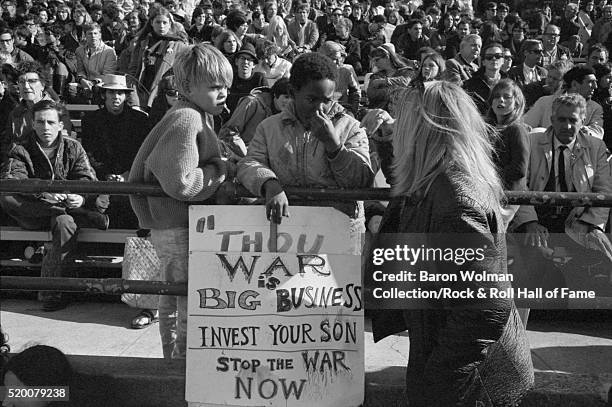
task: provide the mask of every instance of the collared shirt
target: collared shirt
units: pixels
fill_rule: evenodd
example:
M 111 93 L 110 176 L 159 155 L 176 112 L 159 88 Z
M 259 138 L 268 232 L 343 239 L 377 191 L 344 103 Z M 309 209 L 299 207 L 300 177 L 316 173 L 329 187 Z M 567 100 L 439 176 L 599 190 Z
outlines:
M 525 82 L 524 80 L 525 85 L 535 82 L 539 82 L 541 79 L 538 74 L 537 70 L 535 66 L 532 68 L 528 67 L 524 62 L 523 65 L 523 73 L 525 78 Z
M 568 147 L 563 151 L 564 159 L 565 173 L 565 177 L 567 184 L 567 188 L 568 192 L 574 192 L 575 190 L 572 179 L 571 174 L 571 161 L 572 157 L 575 157 L 573 151 L 576 141 L 576 137 L 572 142 L 568 144 L 563 144 L 555 137 L 553 137 L 554 157 L 553 163 L 555 163 L 554 168 L 555 177 L 556 183 L 556 191 L 560 191 L 558 169 L 558 163 L 560 151 L 560 147 L 563 146 Z

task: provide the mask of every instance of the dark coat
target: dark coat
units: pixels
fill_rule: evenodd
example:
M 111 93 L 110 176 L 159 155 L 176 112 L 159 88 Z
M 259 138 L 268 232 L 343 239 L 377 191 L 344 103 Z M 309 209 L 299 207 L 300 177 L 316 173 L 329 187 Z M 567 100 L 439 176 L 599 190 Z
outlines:
M 487 102 L 492 87 L 486 82 L 484 74 L 484 68 L 482 68 L 474 74 L 471 78 L 464 82 L 463 87 L 467 93 L 471 96 L 477 107 L 481 115 L 485 115 L 488 110 L 489 106 Z M 500 72 L 502 80 L 507 76 L 504 72 Z
M 512 299 L 487 299 L 471 300 L 469 308 L 459 305 L 452 300 L 424 300 L 428 309 L 388 310 L 374 312 L 372 323 L 374 340 L 378 341 L 387 336 L 407 329 L 410 339 L 410 348 L 407 381 L 407 391 L 411 406 L 421 407 L 440 406 L 473 406 L 480 402 L 486 406 L 515 406 L 533 385 L 534 379 L 530 351 L 525 332 Z M 433 270 L 456 274 L 460 270 L 479 270 L 488 273 L 507 274 L 505 231 L 499 207 L 488 205 L 485 196 L 462 174 L 457 171 L 449 170 L 436 177 L 430 188 L 421 198 L 396 197 L 389 203 L 381 224 L 380 233 L 427 233 L 427 240 L 437 233 L 462 245 L 487 248 L 482 261 L 475 260 L 459 266 L 451 262 L 436 262 Z M 511 282 L 463 282 L 451 283 L 451 289 L 487 289 L 494 287 L 501 290 L 510 287 Z M 426 288 L 431 289 L 450 283 L 432 283 Z M 367 282 L 371 273 L 365 273 Z M 453 234 L 461 234 L 460 240 Z M 468 240 L 478 244 L 464 243 Z
M 494 144 L 495 154 L 494 161 L 497 166 L 504 185 L 504 189 L 517 191 L 526 189 L 526 177 L 529 158 L 529 136 L 528 131 L 525 125 L 516 123 L 508 126 L 500 130 L 500 136 Z
M 146 114 L 125 106 L 123 112 L 119 115 L 113 115 L 104 108 L 86 114 L 82 120 L 82 139 L 83 145 L 89 156 L 99 178 L 104 181 L 109 174 L 120 174 L 129 171 L 136 155 L 150 128 L 149 120 Z
M 507 74 L 509 78 L 516 82 L 517 85 L 523 90 L 525 86 L 525 78 L 523 70 L 523 63 L 512 67 L 508 70 Z M 538 75 L 542 80 L 547 77 L 548 71 L 544 68 L 536 65 L 535 69 L 536 69 Z
M 57 156 L 54 165 L 50 162 L 40 146 L 35 132 L 31 131 L 28 135 L 28 141 L 23 144 L 14 144 L 8 154 L 8 158 L 3 164 L 1 179 L 31 179 L 54 180 L 82 180 L 97 181 L 96 174 L 90 164 L 84 149 L 78 141 L 69 137 L 59 135 Z

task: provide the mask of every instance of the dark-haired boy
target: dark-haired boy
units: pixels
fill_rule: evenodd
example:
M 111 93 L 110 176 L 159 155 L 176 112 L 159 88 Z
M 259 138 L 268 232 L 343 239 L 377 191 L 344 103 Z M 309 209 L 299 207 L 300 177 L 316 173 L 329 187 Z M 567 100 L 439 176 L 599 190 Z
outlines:
M 227 144 L 235 154 L 241 158 L 246 155 L 246 147 L 250 142 L 254 136 L 257 125 L 267 118 L 282 111 L 286 106 L 289 100 L 289 79 L 283 78 L 275 82 L 271 88 L 265 87 L 260 87 L 256 88 L 248 95 L 242 98 L 229 120 L 221 128 L 219 134 L 219 138 Z
M 61 134 L 63 124 L 60 119 L 61 106 L 51 100 L 41 100 L 32 107 L 33 121 L 33 129 L 26 134 L 27 139 L 23 145 L 14 143 L 2 165 L 1 179 L 27 179 L 96 181 L 96 175 L 87 158 L 85 151 L 79 142 Z M 65 262 L 71 252 L 75 249 L 76 237 L 79 227 L 93 226 L 103 230 L 108 229 L 109 217 L 101 213 L 104 209 L 94 210 L 84 209 L 85 200 L 83 196 L 75 194 L 49 193 L 31 195 L 10 195 L 0 196 L 0 207 L 24 229 L 33 229 L 52 228 L 52 243 L 43 260 L 41 271 L 41 277 L 61 277 L 64 273 Z M 66 301 L 59 292 L 40 292 L 44 311 L 53 311 L 66 307 Z
M 369 146 L 366 134 L 359 122 L 345 112 L 344 108 L 332 100 L 338 70 L 330 58 L 317 53 L 307 53 L 298 58 L 291 67 L 290 92 L 292 100 L 284 111 L 265 120 L 257 127 L 254 137 L 249 146 L 248 155 L 238 164 L 238 177 L 241 183 L 255 195 L 265 197 L 267 217 L 280 224 L 282 216 L 289 216 L 289 202 L 283 190 L 284 185 L 307 187 L 338 188 L 358 188 L 371 186 L 374 175 L 369 156 Z M 351 217 L 351 231 L 353 236 L 365 231 L 363 207 L 361 202 L 316 201 L 316 206 L 333 206 Z M 358 238 L 353 240 L 355 252 L 360 250 Z

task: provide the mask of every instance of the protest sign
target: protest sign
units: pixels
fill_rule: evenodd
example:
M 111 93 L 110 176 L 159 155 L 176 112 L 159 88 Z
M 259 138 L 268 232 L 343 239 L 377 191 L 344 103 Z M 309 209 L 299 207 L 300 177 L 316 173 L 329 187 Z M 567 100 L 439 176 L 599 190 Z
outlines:
M 359 406 L 363 401 L 364 379 L 363 344 L 363 305 L 359 256 L 351 255 L 348 217 L 330 208 L 292 208 L 292 217 L 271 228 L 261 207 L 234 207 L 230 210 L 219 207 L 196 207 L 190 211 L 190 250 L 189 273 L 186 400 L 199 405 L 268 406 Z M 287 246 L 284 252 L 268 252 L 274 243 L 267 243 L 276 236 L 278 249 Z M 202 218 L 213 227 L 202 226 Z

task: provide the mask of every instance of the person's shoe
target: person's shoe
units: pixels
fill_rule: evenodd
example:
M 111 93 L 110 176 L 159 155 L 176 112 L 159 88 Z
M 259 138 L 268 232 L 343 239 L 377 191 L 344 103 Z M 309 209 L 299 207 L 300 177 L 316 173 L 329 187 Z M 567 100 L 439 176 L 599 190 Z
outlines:
M 131 322 L 131 329 L 142 329 L 155 323 L 159 321 L 159 315 L 158 310 L 152 309 L 142 309 L 141 312 L 134 317 Z

